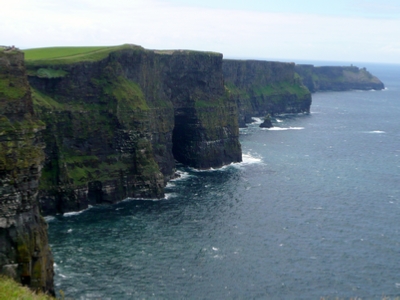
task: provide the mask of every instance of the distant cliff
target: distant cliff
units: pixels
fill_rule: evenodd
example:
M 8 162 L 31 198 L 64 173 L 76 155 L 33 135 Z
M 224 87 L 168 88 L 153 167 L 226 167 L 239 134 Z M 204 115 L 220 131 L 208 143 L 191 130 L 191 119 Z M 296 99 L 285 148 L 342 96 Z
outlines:
M 51 214 L 84 209 L 90 204 L 116 202 L 129 197 L 163 198 L 165 182 L 175 176 L 175 160 L 189 166 L 204 169 L 241 161 L 241 147 L 239 141 L 237 106 L 225 88 L 222 70 L 222 55 L 217 53 L 189 51 L 150 51 L 130 44 L 59 59 L 27 60 L 29 80 L 32 88 L 35 107 L 39 117 L 47 126 L 44 132 L 46 158 L 39 189 L 39 196 L 43 213 Z
M 334 91 L 357 90 L 380 90 L 384 89 L 384 85 L 378 78 L 374 76 L 364 68 L 360 68 L 353 66 L 344 67 L 338 66 L 332 66 L 316 67 L 312 65 L 300 65 L 295 66 L 295 71 L 299 74 L 303 83 L 311 92 L 322 91 Z
M 232 98 L 236 101 L 239 112 L 239 122 L 242 127 L 253 116 L 263 117 L 269 114 L 272 115 L 286 113 L 306 113 L 310 111 L 311 101 L 311 94 L 301 82 L 299 77 L 295 72 L 295 67 L 294 63 L 290 63 L 248 60 L 224 60 L 223 67 L 225 82 Z
M 40 137 L 40 132 L 44 127 L 44 123 L 38 120 L 34 115 L 30 89 L 25 72 L 23 52 L 15 50 L 4 51 L 0 48 L 0 273 L 9 276 L 33 289 L 48 292 L 54 295 L 53 280 L 53 260 L 48 244 L 46 223 L 39 213 L 39 207 L 37 198 L 39 181 L 44 160 L 44 144 Z

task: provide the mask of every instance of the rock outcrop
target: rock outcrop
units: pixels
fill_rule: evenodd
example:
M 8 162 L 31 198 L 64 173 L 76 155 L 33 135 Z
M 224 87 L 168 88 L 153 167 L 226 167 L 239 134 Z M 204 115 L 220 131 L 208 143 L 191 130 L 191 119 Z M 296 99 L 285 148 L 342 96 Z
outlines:
M 44 159 L 44 144 L 40 137 L 40 130 L 44 129 L 44 124 L 37 119 L 34 114 L 30 89 L 25 70 L 23 53 L 13 49 L 8 51 L 0 50 L 0 273 L 11 277 L 35 290 L 40 290 L 54 295 L 53 280 L 53 260 L 48 244 L 46 223 L 39 213 L 38 198 L 37 200 L 39 180 Z
M 264 118 L 264 119 L 262 123 L 261 123 L 259 127 L 262 128 L 272 128 L 273 126 L 271 118 L 269 114 Z
M 224 60 L 223 69 L 225 79 L 225 83 L 232 97 L 236 101 L 239 112 L 239 122 L 241 127 L 250 121 L 251 117 L 262 117 L 268 114 L 272 115 L 276 114 L 291 113 L 309 113 L 311 104 L 311 94 L 301 82 L 298 76 L 295 72 L 295 67 L 294 63 L 289 63 L 249 60 Z
M 311 92 L 324 91 L 335 91 L 358 90 L 380 90 L 384 89 L 384 85 L 378 78 L 374 76 L 364 68 L 360 68 L 353 66 L 330 66 L 316 67 L 312 65 L 300 65 L 295 66 L 295 71 L 299 74 L 303 83 Z
M 152 51 L 131 45 L 123 45 L 95 58 L 82 56 L 77 61 L 72 58 L 41 61 L 27 61 L 29 80 L 32 87 L 35 107 L 41 120 L 47 124 L 44 134 L 46 159 L 39 189 L 41 206 L 44 213 L 49 214 L 80 210 L 91 204 L 116 202 L 129 197 L 163 198 L 165 183 L 175 175 L 175 160 L 191 167 L 205 169 L 241 161 L 241 148 L 238 138 L 237 106 L 224 87 L 222 68 L 222 55 L 217 53 L 189 51 Z

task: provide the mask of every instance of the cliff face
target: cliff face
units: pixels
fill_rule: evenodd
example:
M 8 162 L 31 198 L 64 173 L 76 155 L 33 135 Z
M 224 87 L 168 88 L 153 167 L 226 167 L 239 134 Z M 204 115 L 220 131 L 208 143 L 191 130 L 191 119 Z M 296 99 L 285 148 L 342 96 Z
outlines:
M 311 92 L 322 91 L 335 91 L 358 90 L 380 90 L 384 89 L 384 84 L 376 77 L 370 73 L 364 68 L 360 68 L 353 66 L 347 67 L 335 66 L 315 67 L 312 65 L 296 65 L 295 70 L 300 76 L 303 83 Z
M 165 80 L 174 109 L 175 124 L 173 132 L 173 154 L 178 161 L 193 167 L 203 169 L 214 167 L 220 167 L 229 163 L 241 161 L 241 147 L 238 139 L 239 137 L 236 103 L 230 98 L 225 88 L 222 70 L 222 54 L 205 54 L 190 52 L 179 52 L 174 54 L 169 58 L 165 57 L 169 62 L 169 70 Z
M 232 97 L 237 103 L 239 111 L 239 122 L 242 127 L 253 116 L 266 116 L 267 114 L 296 113 L 309 112 L 311 103 L 311 96 L 309 91 L 303 85 L 300 81 L 294 70 L 295 65 L 292 63 L 288 63 L 247 60 L 249 61 L 229 60 L 224 60 L 223 65 L 223 69 L 226 85 Z
M 225 91 L 222 70 L 222 54 L 188 51 L 149 51 L 140 47 L 127 45 L 98 60 L 68 63 L 56 61 L 37 61 L 29 63 L 29 81 L 32 86 L 35 106 L 39 116 L 47 125 L 44 135 L 46 146 L 46 160 L 40 184 L 40 199 L 43 211 L 48 214 L 83 209 L 90 204 L 116 202 L 128 197 L 162 198 L 164 194 L 164 187 L 167 180 L 174 176 L 175 160 L 196 168 L 219 167 L 228 163 L 241 161 L 241 149 L 238 137 L 237 106 Z
M 0 203 L 0 273 L 5 274 L 24 284 L 28 285 L 33 289 L 45 291 L 54 294 L 53 281 L 53 259 L 48 245 L 47 234 L 47 226 L 44 219 L 40 216 L 37 197 L 40 174 L 44 159 L 43 149 L 44 145 L 39 136 L 39 131 L 43 129 L 44 124 L 36 119 L 34 115 L 30 90 L 25 71 L 23 53 L 15 50 L 11 51 L 0 50 Z

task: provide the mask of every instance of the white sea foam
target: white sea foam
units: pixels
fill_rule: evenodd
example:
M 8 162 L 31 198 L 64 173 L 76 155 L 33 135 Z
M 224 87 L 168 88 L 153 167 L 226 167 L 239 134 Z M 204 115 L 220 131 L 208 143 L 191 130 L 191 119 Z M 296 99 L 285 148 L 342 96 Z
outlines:
M 82 213 L 84 211 L 79 211 L 77 212 L 72 212 L 64 213 L 63 215 L 64 217 L 68 217 L 78 215 Z
M 193 172 L 206 172 L 215 171 L 219 169 L 210 168 L 208 169 L 198 169 L 191 167 L 190 166 L 190 170 Z
M 313 207 L 310 209 L 315 210 L 323 210 L 323 208 L 321 207 Z
M 269 128 L 264 128 L 264 130 L 275 131 L 279 131 L 294 130 L 301 130 L 305 128 L 303 127 L 289 127 L 285 128 L 279 127 L 273 127 Z
M 169 180 L 171 181 L 177 181 L 184 180 L 192 176 L 193 175 L 191 175 L 187 172 L 179 170 L 175 172 L 179 175 L 179 177 Z
M 374 130 L 376 131 L 370 131 L 367 133 L 376 133 L 380 134 L 383 133 L 387 133 L 384 131 Z
M 175 184 L 170 181 L 170 182 L 167 183 L 166 188 L 171 188 L 176 186 L 176 184 Z
M 212 172 L 221 171 L 226 169 L 230 167 L 241 163 L 231 163 L 226 165 L 219 167 L 221 168 L 214 168 L 204 169 L 200 169 L 190 168 L 191 171 L 196 172 Z
M 175 193 L 165 193 L 165 197 L 164 198 L 165 200 L 169 200 L 171 198 L 177 197 L 177 194 Z
M 46 222 L 50 222 L 54 220 L 56 218 L 53 216 L 48 216 L 44 217 L 44 218 Z
M 89 208 L 80 211 L 68 212 L 63 214 L 64 217 L 69 217 L 78 215 L 91 208 L 93 207 L 91 206 L 87 207 Z
M 252 154 L 248 153 L 246 154 L 242 154 L 242 164 L 250 164 L 261 163 L 262 161 L 262 159 L 251 155 Z
M 276 122 L 281 123 L 283 122 L 283 120 L 277 119 L 276 118 Z
M 121 202 L 138 201 L 153 201 L 153 202 L 165 200 L 166 199 L 165 197 L 161 198 L 143 198 L 140 197 L 136 198 L 127 198 L 121 201 Z
M 255 121 L 250 124 L 260 124 L 264 122 L 261 118 L 255 117 L 251 118 Z

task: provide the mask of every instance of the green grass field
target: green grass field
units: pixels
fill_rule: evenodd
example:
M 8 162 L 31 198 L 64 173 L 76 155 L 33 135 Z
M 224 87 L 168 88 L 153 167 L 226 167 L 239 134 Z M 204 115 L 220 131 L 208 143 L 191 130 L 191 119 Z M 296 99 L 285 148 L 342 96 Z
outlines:
M 97 61 L 102 59 L 108 56 L 110 52 L 126 49 L 144 49 L 139 46 L 124 44 L 125 45 L 113 46 L 82 47 L 58 47 L 38 48 L 22 50 L 25 55 L 25 60 L 28 65 L 43 64 L 67 64 L 82 61 Z

